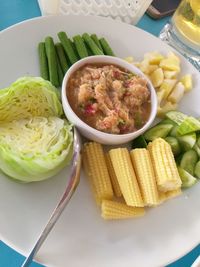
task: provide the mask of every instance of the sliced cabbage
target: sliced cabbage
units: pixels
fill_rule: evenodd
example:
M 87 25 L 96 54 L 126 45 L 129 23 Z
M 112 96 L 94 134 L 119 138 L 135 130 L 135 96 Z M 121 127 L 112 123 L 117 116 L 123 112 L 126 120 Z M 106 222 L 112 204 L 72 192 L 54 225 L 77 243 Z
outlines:
M 21 77 L 16 82 L 12 83 L 10 87 L 0 90 L 0 122 L 6 122 L 26 118 L 30 118 L 36 116 L 41 116 L 45 117 L 54 116 L 60 117 L 63 113 L 62 106 L 60 101 L 60 97 L 57 89 L 49 82 L 39 77 Z
M 60 118 L 63 114 L 59 91 L 49 82 L 39 77 L 23 77 L 12 83 L 10 87 L 0 90 L 0 168 L 4 173 L 13 178 L 25 182 L 29 182 L 43 180 L 48 178 L 58 173 L 71 159 L 73 151 L 73 139 L 72 126 L 65 120 Z
M 73 139 L 72 126 L 67 121 L 54 116 L 47 117 L 49 118 L 41 117 L 33 117 L 29 119 L 21 119 L 9 122 L 0 123 L 0 169 L 9 176 L 20 181 L 29 182 L 43 180 L 57 174 L 71 159 L 73 151 Z M 36 104 L 34 100 L 33 101 Z

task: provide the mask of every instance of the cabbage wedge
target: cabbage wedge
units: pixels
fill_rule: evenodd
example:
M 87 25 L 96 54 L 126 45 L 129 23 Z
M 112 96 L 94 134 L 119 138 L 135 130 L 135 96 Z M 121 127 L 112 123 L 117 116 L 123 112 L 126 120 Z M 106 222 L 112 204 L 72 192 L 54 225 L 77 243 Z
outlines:
M 57 89 L 49 82 L 37 77 L 25 77 L 19 79 L 8 88 L 0 90 L 0 169 L 9 176 L 20 181 L 26 182 L 30 182 L 43 180 L 55 175 L 65 166 L 70 162 L 73 151 L 73 137 L 72 126 L 67 120 L 60 118 L 63 113 L 62 107 Z
M 25 118 L 31 118 L 35 116 L 41 116 L 45 117 L 52 116 L 56 116 L 60 117 L 63 113 L 62 106 L 59 98 L 60 98 L 58 91 L 51 83 L 39 77 L 21 77 L 16 82 L 12 83 L 10 87 L 0 90 L 0 122 L 6 122 L 20 119 Z

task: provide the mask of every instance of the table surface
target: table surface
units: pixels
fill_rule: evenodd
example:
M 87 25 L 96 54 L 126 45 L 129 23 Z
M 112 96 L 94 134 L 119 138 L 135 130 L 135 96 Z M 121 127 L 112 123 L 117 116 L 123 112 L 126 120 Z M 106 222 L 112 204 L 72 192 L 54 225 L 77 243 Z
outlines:
M 37 0 L 27 0 L 29 1 L 23 0 L 0 0 L 0 31 L 12 25 L 25 20 L 35 17 L 41 16 L 41 14 Z M 24 257 L 9 247 L 4 243 L 0 240 L 0 267 L 18 267 L 23 263 Z M 169 17 L 156 21 L 150 18 L 146 15 L 144 15 L 137 25 L 138 27 L 143 29 L 157 36 L 162 28 L 169 19 Z M 192 251 L 175 262 L 166 267 L 190 267 L 194 261 L 200 254 L 200 245 L 195 248 Z M 41 267 L 42 265 L 35 263 L 33 263 L 29 266 L 34 267 Z

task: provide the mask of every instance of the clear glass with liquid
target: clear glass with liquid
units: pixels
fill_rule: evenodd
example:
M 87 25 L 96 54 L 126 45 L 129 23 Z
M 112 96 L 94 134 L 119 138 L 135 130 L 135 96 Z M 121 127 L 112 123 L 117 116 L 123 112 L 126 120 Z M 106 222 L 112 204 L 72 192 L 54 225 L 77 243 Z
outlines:
M 179 6 L 175 12 L 170 22 L 164 27 L 159 36 L 162 40 L 167 42 L 181 53 L 200 71 L 200 0 L 182 0 Z

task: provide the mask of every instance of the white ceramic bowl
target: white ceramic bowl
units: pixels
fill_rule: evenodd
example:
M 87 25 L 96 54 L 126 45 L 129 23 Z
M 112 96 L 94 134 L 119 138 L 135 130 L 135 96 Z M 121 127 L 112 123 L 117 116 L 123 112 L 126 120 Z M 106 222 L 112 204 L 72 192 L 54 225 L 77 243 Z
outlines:
M 122 59 L 116 57 L 106 56 L 91 56 L 80 60 L 72 65 L 66 73 L 63 80 L 62 87 L 62 102 L 64 111 L 66 116 L 78 129 L 82 135 L 91 140 L 104 144 L 110 145 L 121 144 L 126 143 L 134 139 L 143 133 L 149 128 L 153 121 L 156 115 L 157 107 L 157 99 L 155 90 L 151 83 L 147 78 L 138 68 Z M 91 64 L 96 63 L 113 64 L 117 65 L 143 77 L 147 80 L 147 84 L 151 94 L 151 112 L 148 120 L 144 126 L 140 129 L 134 132 L 126 134 L 111 134 L 100 131 L 93 128 L 88 125 L 84 122 L 75 114 L 70 105 L 67 98 L 66 93 L 68 81 L 72 74 L 81 67 L 86 64 Z

